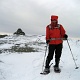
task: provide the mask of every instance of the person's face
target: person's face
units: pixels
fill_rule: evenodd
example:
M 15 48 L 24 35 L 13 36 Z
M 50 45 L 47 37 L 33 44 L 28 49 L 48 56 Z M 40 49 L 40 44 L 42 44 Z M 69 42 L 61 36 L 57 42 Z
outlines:
M 51 20 L 51 25 L 56 26 L 58 22 L 57 20 Z

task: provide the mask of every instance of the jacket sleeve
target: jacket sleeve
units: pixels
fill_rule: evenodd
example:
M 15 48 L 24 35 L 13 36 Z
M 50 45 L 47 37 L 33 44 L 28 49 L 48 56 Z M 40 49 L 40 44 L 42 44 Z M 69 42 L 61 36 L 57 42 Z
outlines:
M 63 39 L 66 32 L 62 25 L 61 26 L 61 36 Z
M 46 40 L 49 40 L 50 36 L 49 38 L 49 27 L 47 25 L 46 30 Z

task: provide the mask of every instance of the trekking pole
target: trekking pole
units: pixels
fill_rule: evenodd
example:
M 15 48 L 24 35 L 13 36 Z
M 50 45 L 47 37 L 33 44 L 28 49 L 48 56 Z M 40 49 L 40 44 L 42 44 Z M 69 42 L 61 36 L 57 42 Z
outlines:
M 75 69 L 78 69 L 79 68 L 76 63 L 75 60 L 75 59 L 72 52 L 70 45 L 68 41 L 68 38 L 67 41 L 71 54 L 75 64 Z
M 44 70 L 43 69 L 45 65 L 44 66 L 45 62 L 46 54 L 48 45 L 44 46 L 46 47 L 45 52 L 43 63 L 42 68 L 42 72 L 39 74 L 44 74 Z M 50 64 L 50 65 L 51 66 L 53 63 Z
M 48 45 L 46 43 L 46 45 L 45 48 L 46 46 L 45 53 L 43 62 L 42 69 L 42 73 L 43 71 L 43 67 L 45 66 L 44 63 L 45 65 L 45 60 L 47 49 Z

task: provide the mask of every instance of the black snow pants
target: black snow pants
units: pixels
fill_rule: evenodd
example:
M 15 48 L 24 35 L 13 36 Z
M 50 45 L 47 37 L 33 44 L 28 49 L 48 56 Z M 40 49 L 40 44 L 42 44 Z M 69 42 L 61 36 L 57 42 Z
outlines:
M 45 68 L 49 68 L 49 64 L 50 62 L 53 58 L 54 52 L 55 54 L 55 66 L 58 67 L 59 67 L 59 63 L 62 51 L 62 47 L 63 47 L 62 43 L 57 45 L 51 44 L 49 44 L 49 49 L 48 47 L 49 50 L 47 51 L 49 51 L 46 59 Z

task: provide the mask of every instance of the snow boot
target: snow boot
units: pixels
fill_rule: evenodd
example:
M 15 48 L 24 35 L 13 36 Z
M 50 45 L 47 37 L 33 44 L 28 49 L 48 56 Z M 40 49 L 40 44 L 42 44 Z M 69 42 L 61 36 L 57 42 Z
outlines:
M 59 73 L 61 72 L 61 69 L 58 67 L 54 66 L 54 72 Z
M 50 73 L 50 68 L 45 68 L 43 72 L 40 74 L 46 75 Z

